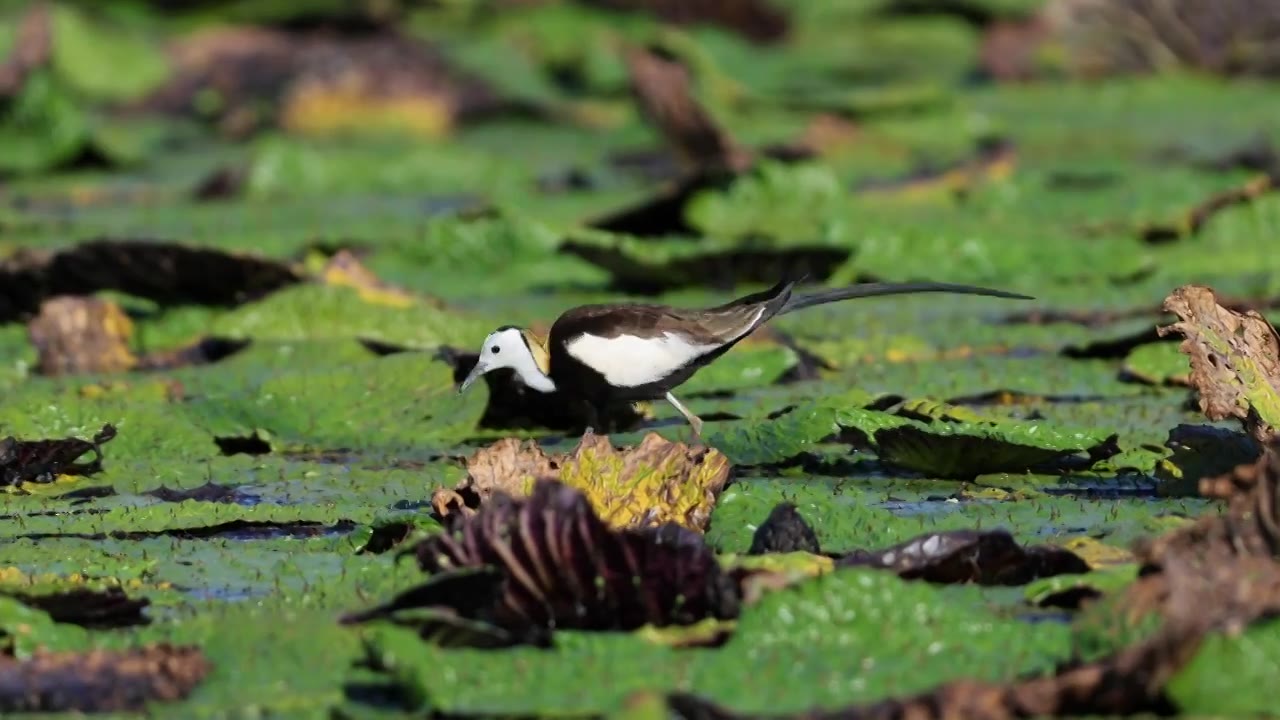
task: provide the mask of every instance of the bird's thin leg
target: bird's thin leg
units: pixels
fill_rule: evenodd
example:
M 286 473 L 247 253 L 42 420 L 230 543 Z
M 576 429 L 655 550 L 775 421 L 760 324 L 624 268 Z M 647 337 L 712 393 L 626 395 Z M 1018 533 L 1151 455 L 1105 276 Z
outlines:
M 689 411 L 683 404 L 679 402 L 671 392 L 665 394 L 665 399 L 685 418 L 692 428 L 693 436 L 700 439 L 703 425 L 703 421 L 698 417 Z
M 589 400 L 584 399 L 580 403 L 586 425 L 584 430 L 584 434 L 595 434 L 597 429 L 601 427 L 600 424 L 601 419 L 594 403 Z

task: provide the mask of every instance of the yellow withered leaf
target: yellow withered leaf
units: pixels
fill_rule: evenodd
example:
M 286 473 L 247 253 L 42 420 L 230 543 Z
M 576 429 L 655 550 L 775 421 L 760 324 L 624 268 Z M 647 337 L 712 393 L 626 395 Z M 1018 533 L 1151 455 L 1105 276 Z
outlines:
M 507 438 L 477 451 L 467 461 L 468 477 L 455 488 L 437 490 L 432 504 L 441 515 L 472 512 L 497 492 L 518 496 L 528 495 L 536 478 L 556 479 L 582 491 L 601 518 L 613 528 L 643 527 L 672 522 L 697 531 L 705 530 L 715 503 L 730 474 L 729 460 L 715 449 L 669 441 L 655 433 L 648 433 L 638 446 L 617 450 L 604 435 L 586 434 L 570 454 L 548 455 L 534 442 Z

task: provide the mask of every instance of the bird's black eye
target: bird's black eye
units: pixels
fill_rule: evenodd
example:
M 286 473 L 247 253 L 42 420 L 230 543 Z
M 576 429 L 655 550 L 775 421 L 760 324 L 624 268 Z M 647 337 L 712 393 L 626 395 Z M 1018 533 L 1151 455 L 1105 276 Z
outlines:
M 495 345 L 490 348 L 491 353 L 496 354 L 498 353 L 500 349 L 499 346 Z

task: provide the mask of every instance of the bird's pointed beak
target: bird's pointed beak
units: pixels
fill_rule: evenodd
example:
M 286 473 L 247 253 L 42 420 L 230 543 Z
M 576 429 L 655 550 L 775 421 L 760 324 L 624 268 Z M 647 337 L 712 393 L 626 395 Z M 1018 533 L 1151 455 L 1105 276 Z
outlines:
M 467 388 L 488 371 L 487 365 L 480 359 L 461 383 L 458 390 L 458 394 L 461 394 L 467 390 Z

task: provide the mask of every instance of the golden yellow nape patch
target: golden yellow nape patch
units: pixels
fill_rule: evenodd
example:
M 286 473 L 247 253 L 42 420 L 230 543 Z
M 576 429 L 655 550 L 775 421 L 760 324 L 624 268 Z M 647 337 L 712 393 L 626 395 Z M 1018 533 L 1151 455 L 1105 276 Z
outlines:
M 544 341 L 530 330 L 524 329 L 520 331 L 529 348 L 540 371 L 547 375 L 550 371 L 549 354 Z

